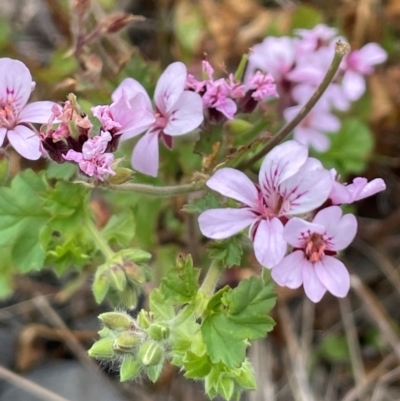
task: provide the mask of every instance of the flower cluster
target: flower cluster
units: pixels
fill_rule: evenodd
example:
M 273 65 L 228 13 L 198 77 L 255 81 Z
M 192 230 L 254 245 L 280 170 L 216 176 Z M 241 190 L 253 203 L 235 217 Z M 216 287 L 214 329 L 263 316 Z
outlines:
M 279 107 L 285 119 L 290 122 L 312 95 L 328 69 L 334 53 L 334 44 L 338 39 L 337 30 L 321 24 L 310 30 L 300 29 L 295 31 L 296 37 L 267 37 L 262 43 L 255 45 L 249 59 L 247 75 L 252 76 L 256 70 L 267 71 L 274 77 L 277 84 L 280 101 Z M 330 143 L 326 133 L 333 133 L 338 131 L 340 127 L 340 120 L 332 113 L 334 109 L 342 111 L 348 110 L 353 102 L 359 99 L 364 93 L 366 89 L 365 77 L 373 72 L 375 66 L 386 61 L 387 53 L 377 43 L 369 43 L 360 49 L 352 51 L 343 59 L 337 75 L 318 103 L 303 121 L 294 129 L 294 138 L 305 145 L 310 146 L 321 152 L 328 150 Z
M 193 75 L 189 74 L 186 81 L 186 88 L 195 92 L 201 95 L 206 120 L 212 123 L 219 123 L 226 119 L 233 119 L 235 115 L 238 111 L 248 113 L 254 110 L 258 103 L 277 97 L 276 87 L 274 79 L 270 74 L 258 71 L 251 75 L 243 82 L 235 80 L 233 74 L 229 74 L 227 79 L 224 78 L 214 79 L 214 70 L 208 61 L 204 60 L 202 64 L 203 68 L 203 72 L 207 78 L 203 80 L 197 80 Z
M 92 107 L 92 113 L 101 123 L 100 133 L 93 133 L 93 125 L 87 115 L 81 111 L 74 96 L 70 95 L 69 99 L 62 107 L 52 102 L 37 102 L 27 105 L 26 104 L 34 84 L 28 69 L 24 64 L 17 60 L 0 59 L 0 76 L 7 84 L 0 88 L 0 146 L 10 144 L 23 156 L 30 159 L 37 159 L 42 155 L 47 156 L 58 163 L 69 161 L 77 163 L 84 174 L 102 180 L 113 173 L 110 166 L 114 159 L 112 153 L 117 149 L 120 140 L 126 140 L 145 133 L 137 142 L 132 155 L 132 165 L 135 170 L 151 176 L 157 176 L 159 167 L 159 139 L 169 149 L 173 147 L 174 137 L 186 134 L 200 127 L 203 122 L 221 121 L 221 117 L 231 120 L 239 109 L 250 111 L 261 101 L 276 96 L 276 87 L 272 76 L 258 71 L 244 83 L 235 80 L 231 73 L 228 78 L 213 79 L 213 69 L 207 61 L 202 64 L 209 78 L 198 82 L 192 75 L 188 75 L 185 65 L 179 61 L 169 65 L 159 79 L 155 89 L 153 106 L 149 96 L 141 84 L 132 78 L 125 78 L 112 94 L 112 104 Z M 30 123 L 44 124 L 39 132 Z
M 339 205 L 352 202 L 372 195 L 385 189 L 385 184 L 382 179 L 376 179 L 368 183 L 365 178 L 356 178 L 352 184 L 345 185 L 335 181 L 336 171 L 327 171 L 319 161 L 308 156 L 307 148 L 296 141 L 287 141 L 273 149 L 265 158 L 260 168 L 258 184 L 254 184 L 244 173 L 232 168 L 220 168 L 207 182 L 208 187 L 224 196 L 239 202 L 240 208 L 230 208 L 209 209 L 199 216 L 200 229 L 205 236 L 214 239 L 223 239 L 234 235 L 249 226 L 249 235 L 254 244 L 255 255 L 260 264 L 268 268 L 272 268 L 272 276 L 278 284 L 292 288 L 298 288 L 302 283 L 308 297 L 315 302 L 319 301 L 327 290 L 338 297 L 344 297 L 349 289 L 349 276 L 342 262 L 334 258 L 337 252 L 347 247 L 356 235 L 357 222 L 352 214 L 342 215 Z M 291 248 L 288 255 L 288 244 Z

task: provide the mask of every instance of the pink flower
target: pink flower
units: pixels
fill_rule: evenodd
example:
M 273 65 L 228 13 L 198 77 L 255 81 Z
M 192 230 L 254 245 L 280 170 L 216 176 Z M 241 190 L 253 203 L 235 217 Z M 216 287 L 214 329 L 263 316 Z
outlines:
M 336 297 L 345 297 L 349 291 L 350 285 L 349 273 L 343 263 L 334 257 L 338 251 L 345 249 L 354 239 L 357 229 L 357 222 L 355 216 L 351 214 L 342 215 L 340 207 L 332 206 L 318 212 L 312 222 L 308 222 L 302 219 L 294 217 L 286 224 L 283 233 L 283 237 L 293 248 L 293 252 L 288 255 L 272 269 L 272 278 L 280 285 L 294 289 L 299 287 L 303 284 L 306 295 L 314 302 L 319 302 L 327 290 Z
M 125 139 L 137 135 L 145 129 L 149 129 L 139 140 L 134 149 L 132 157 L 132 165 L 136 170 L 148 175 L 157 176 L 159 164 L 159 139 L 163 140 L 167 147 L 172 147 L 173 137 L 186 134 L 195 129 L 202 123 L 203 119 L 202 101 L 199 95 L 191 91 L 184 90 L 187 74 L 186 66 L 180 62 L 175 62 L 168 66 L 160 77 L 156 86 L 154 97 L 155 103 L 154 120 L 144 128 L 128 130 L 121 138 Z M 126 78 L 113 93 L 113 100 L 116 101 L 122 97 L 124 91 L 130 103 L 139 94 L 144 94 L 145 107 L 148 111 L 152 111 L 152 104 L 145 90 L 140 83 L 131 78 Z
M 80 169 L 87 175 L 91 177 L 95 177 L 102 181 L 108 174 L 115 175 L 115 171 L 111 170 L 110 166 L 114 160 L 114 157 L 112 153 L 104 153 L 108 145 L 112 138 L 110 132 L 102 132 L 100 136 L 96 136 L 92 139 L 88 139 L 83 145 L 82 152 L 77 152 L 74 150 L 70 149 L 66 155 L 62 155 L 64 159 L 70 161 L 74 161 L 79 164 Z
M 292 70 L 296 57 L 296 47 L 297 39 L 286 37 L 266 37 L 263 42 L 254 46 L 249 58 L 249 63 L 248 72 L 252 73 L 258 69 L 265 71 L 271 74 L 280 85 L 282 80 L 286 79 L 286 75 Z
M 352 101 L 358 100 L 364 93 L 366 89 L 365 79 L 364 76 L 369 75 L 374 71 L 374 66 L 385 62 L 387 58 L 387 54 L 377 43 L 368 43 L 359 50 L 355 50 L 349 53 L 344 60 L 344 64 L 343 68 L 344 72 L 342 83 L 344 92 L 348 98 Z
M 40 146 L 40 138 L 32 129 L 27 126 L 28 123 L 39 123 L 43 124 L 48 122 L 52 113 L 53 102 L 47 101 L 40 101 L 27 104 L 29 98 L 34 85 L 31 74 L 26 66 L 20 61 L 7 58 L 0 58 L 0 147 L 4 142 L 6 135 L 8 140 L 15 150 L 24 157 L 31 160 L 35 160 L 39 159 L 41 155 Z
M 110 106 L 97 106 L 92 108 L 93 115 L 101 121 L 103 130 L 112 131 L 113 135 L 123 134 L 122 139 L 127 139 L 135 136 L 141 133 L 150 127 L 156 121 L 152 109 L 150 99 L 145 91 L 132 94 L 123 89 L 119 90 L 117 88 L 112 97 L 114 101 Z M 118 96 L 115 95 L 117 92 Z
M 366 178 L 360 177 L 356 177 L 351 184 L 346 185 L 338 182 L 334 181 L 331 192 L 329 198 L 334 205 L 349 204 L 373 195 L 386 189 L 386 184 L 381 178 L 377 178 L 369 182 Z M 332 168 L 331 174 L 334 179 L 336 175 L 336 170 Z
M 301 40 L 299 40 L 296 48 L 298 54 L 310 53 L 322 47 L 328 46 L 332 44 L 332 39 L 334 39 L 337 34 L 337 29 L 329 27 L 324 24 L 318 24 L 312 29 L 298 29 L 294 30 L 295 34 L 301 37 Z
M 326 152 L 330 146 L 330 142 L 326 134 L 328 132 L 334 133 L 338 131 L 341 125 L 339 118 L 334 115 L 320 103 L 319 102 L 295 128 L 293 132 L 294 134 L 294 139 L 308 147 L 311 146 L 316 150 L 320 152 Z M 283 113 L 286 121 L 291 121 L 296 116 L 303 106 L 294 106 L 286 109 Z
M 332 184 L 332 179 L 329 172 L 323 168 L 319 161 L 308 157 L 307 148 L 296 141 L 287 141 L 273 149 L 264 159 L 259 174 L 259 186 L 253 183 L 243 172 L 230 168 L 223 168 L 217 171 L 207 182 L 207 186 L 225 196 L 241 203 L 242 207 L 238 208 L 231 208 L 211 209 L 204 212 L 199 216 L 200 229 L 205 236 L 214 239 L 223 239 L 234 235 L 250 225 L 250 235 L 254 242 L 254 249 L 257 260 L 264 266 L 271 267 L 280 262 L 286 252 L 287 244 L 283 237 L 284 224 L 291 216 L 308 212 L 322 205 L 326 200 L 331 190 Z
M 229 78 L 231 83 L 229 83 L 223 78 L 216 80 L 213 79 L 214 70 L 211 65 L 206 59 L 202 61 L 203 74 L 209 78 L 201 81 L 189 74 L 186 80 L 185 87 L 193 90 L 202 96 L 203 109 L 207 109 L 216 110 L 228 119 L 233 119 L 238 107 L 232 98 L 238 98 L 244 96 L 243 86 L 233 81 L 232 74 Z
M 278 97 L 275 81 L 272 75 L 264 73 L 258 70 L 254 75 L 247 78 L 246 84 L 246 88 L 252 91 L 251 95 L 255 101 L 264 101 L 270 98 L 274 97 Z

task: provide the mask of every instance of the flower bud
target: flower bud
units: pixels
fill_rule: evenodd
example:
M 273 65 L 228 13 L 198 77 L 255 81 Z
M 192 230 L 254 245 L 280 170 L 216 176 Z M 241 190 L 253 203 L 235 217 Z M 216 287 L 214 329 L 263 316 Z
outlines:
M 148 329 L 147 331 L 150 337 L 156 341 L 160 341 L 168 338 L 170 333 L 170 332 L 169 328 L 158 324 L 152 324 Z
M 96 274 L 93 284 L 92 289 L 96 302 L 100 304 L 104 299 L 109 289 L 110 284 L 107 275 L 103 274 L 98 274 L 97 276 Z
M 121 184 L 129 180 L 133 175 L 133 171 L 130 169 L 122 167 L 118 167 L 112 170 L 116 173 L 116 174 L 108 178 L 109 183 L 114 184 Z
M 110 283 L 111 287 L 115 289 L 116 291 L 121 292 L 125 289 L 126 285 L 126 278 L 125 273 L 122 268 L 118 265 L 114 265 L 109 269 L 109 273 Z
M 131 261 L 125 261 L 123 265 L 123 268 L 125 272 L 127 277 L 133 281 L 134 283 L 138 283 L 142 284 L 146 282 L 146 278 L 141 269 L 138 265 Z
M 136 319 L 138 326 L 143 329 L 148 329 L 150 326 L 151 322 L 150 317 L 148 312 L 142 309 L 139 313 Z
M 106 327 L 112 330 L 128 330 L 135 327 L 134 321 L 128 314 L 120 312 L 107 312 L 100 315 L 99 314 L 99 318 L 103 323 Z
M 125 331 L 118 335 L 113 344 L 113 346 L 114 350 L 122 352 L 131 352 L 136 346 L 140 344 L 140 339 L 136 333 L 129 331 Z
M 240 119 L 235 119 L 233 120 L 227 121 L 224 125 L 229 132 L 235 135 L 243 134 L 244 133 L 248 131 L 255 126 L 251 123 L 247 121 Z
M 160 345 L 157 343 L 153 341 L 146 341 L 141 347 L 139 351 L 138 356 L 139 360 L 144 364 L 142 365 L 148 366 L 157 365 L 162 359 L 163 355 L 163 351 Z
M 120 302 L 121 303 L 128 309 L 132 309 L 136 307 L 138 300 L 138 295 L 135 288 L 134 289 L 131 285 L 127 285 L 122 293 L 119 294 L 119 298 Z
M 97 359 L 106 359 L 110 358 L 114 355 L 113 344 L 114 340 L 111 338 L 102 338 L 93 344 L 91 348 L 88 351 L 89 356 L 90 356 Z
M 123 382 L 128 380 L 133 379 L 139 374 L 142 366 L 140 362 L 132 356 L 125 356 L 121 365 L 120 372 L 120 381 Z

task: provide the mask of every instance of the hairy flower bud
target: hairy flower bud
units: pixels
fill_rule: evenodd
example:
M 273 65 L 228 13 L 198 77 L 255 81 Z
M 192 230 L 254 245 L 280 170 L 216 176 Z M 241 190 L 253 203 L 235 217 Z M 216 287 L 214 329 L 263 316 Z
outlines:
M 93 344 L 91 348 L 88 351 L 89 356 L 90 356 L 97 359 L 107 359 L 112 358 L 113 354 L 114 356 L 114 351 L 113 346 L 114 340 L 111 338 L 102 338 Z
M 95 299 L 97 303 L 101 303 L 104 299 L 109 289 L 110 283 L 109 285 L 109 280 L 106 274 L 102 273 L 104 274 L 96 274 L 92 288 Z
M 131 352 L 136 346 L 140 344 L 140 339 L 136 333 L 129 331 L 125 331 L 118 335 L 113 344 L 113 346 L 114 350 L 122 352 Z
M 144 364 L 142 365 L 149 366 L 156 365 L 162 360 L 163 352 L 161 346 L 157 343 L 153 341 L 149 340 L 142 345 L 139 351 L 138 356 L 139 360 Z
M 142 270 L 138 265 L 131 261 L 125 261 L 123 267 L 127 277 L 133 281 L 135 283 L 139 283 L 141 284 L 146 282 L 146 278 Z
M 150 337 L 156 341 L 160 341 L 168 338 L 170 334 L 170 332 L 169 328 L 155 323 L 150 326 L 147 331 Z
M 106 327 L 112 330 L 128 330 L 135 327 L 134 321 L 128 314 L 120 312 L 107 312 L 100 315 L 99 314 L 99 318 L 103 323 Z
M 126 285 L 126 278 L 124 270 L 118 265 L 113 265 L 109 270 L 109 272 L 110 284 L 112 288 L 119 292 L 121 292 L 125 289 Z

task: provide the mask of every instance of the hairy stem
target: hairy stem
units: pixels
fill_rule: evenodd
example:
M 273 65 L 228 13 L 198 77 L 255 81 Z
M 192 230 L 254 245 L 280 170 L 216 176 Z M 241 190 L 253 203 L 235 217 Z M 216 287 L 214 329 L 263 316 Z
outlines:
M 88 229 L 92 236 L 92 238 L 100 251 L 101 251 L 107 260 L 111 259 L 114 255 L 114 253 L 98 229 L 93 222 L 89 215 L 88 215 L 85 220 L 85 224 L 87 229 Z
M 204 189 L 206 183 L 197 181 L 189 184 L 176 185 L 170 186 L 154 186 L 146 184 L 132 183 L 118 184 L 111 184 L 107 186 L 100 187 L 98 188 L 105 189 L 110 189 L 115 191 L 126 192 L 134 192 L 156 197 L 166 198 L 171 197 L 187 194 L 193 192 Z
M 214 294 L 215 288 L 218 282 L 222 269 L 219 263 L 215 261 L 213 261 L 200 288 L 200 291 L 211 297 Z
M 282 141 L 285 137 L 291 133 L 294 128 L 298 125 L 316 104 L 326 90 L 334 78 L 343 58 L 350 50 L 350 46 L 346 43 L 338 39 L 335 46 L 335 54 L 330 66 L 324 78 L 310 99 L 294 118 L 279 130 L 277 134 L 273 136 L 259 152 L 249 159 L 244 161 L 237 166 L 238 169 L 244 169 L 249 167 L 266 155 L 271 150 Z

